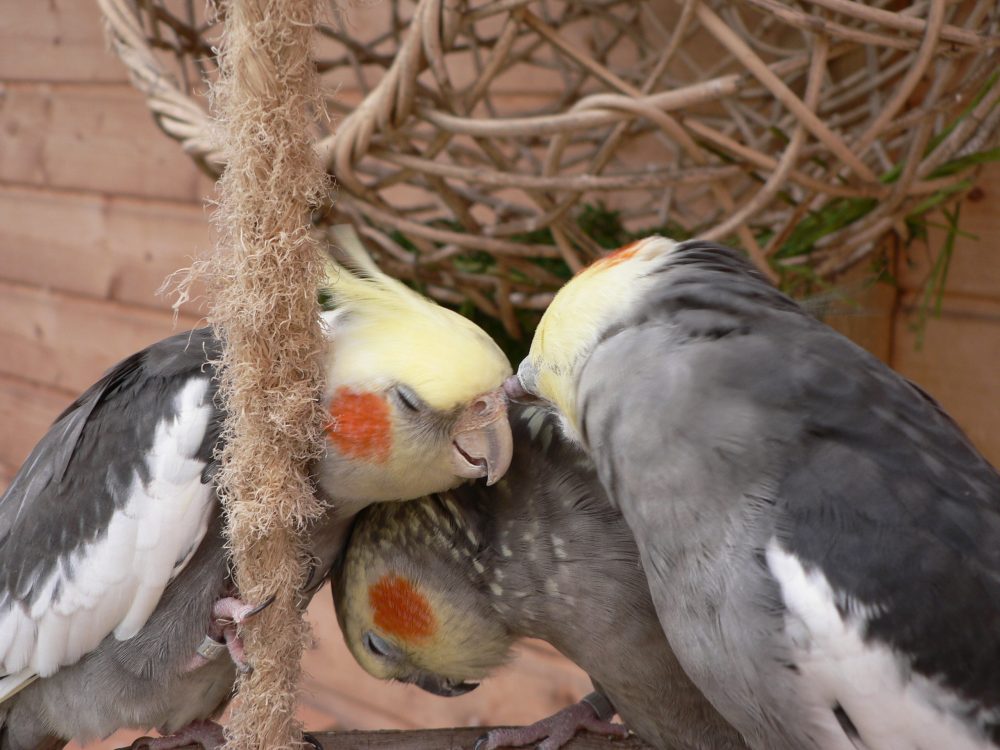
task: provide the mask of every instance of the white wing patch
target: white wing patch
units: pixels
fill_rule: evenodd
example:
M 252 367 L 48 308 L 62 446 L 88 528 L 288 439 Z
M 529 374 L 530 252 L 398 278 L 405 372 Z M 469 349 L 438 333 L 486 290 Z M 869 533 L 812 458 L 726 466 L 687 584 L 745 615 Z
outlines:
M 857 604 L 847 607 L 848 616 L 842 619 L 836 603 L 847 598 L 836 593 L 819 570 L 806 571 L 797 557 L 782 549 L 773 538 L 766 552 L 768 567 L 779 584 L 787 613 L 784 621 L 807 701 L 814 703 L 817 719 L 825 712 L 831 717 L 834 705 L 839 704 L 853 723 L 861 737 L 856 746 L 865 750 L 906 750 L 947 748 L 951 750 L 994 750 L 994 746 L 958 716 L 976 716 L 975 708 L 935 681 L 910 670 L 907 660 L 884 644 L 863 641 L 860 628 L 878 606 Z
M 159 421 L 150 452 L 144 457 L 150 480 L 145 484 L 135 472 L 125 505 L 113 514 L 105 534 L 60 562 L 41 586 L 41 592 L 29 609 L 16 602 L 0 615 L 0 668 L 19 683 L 35 674 L 45 677 L 74 662 L 93 649 L 112 631 L 119 640 L 130 638 L 140 630 L 154 610 L 166 585 L 187 564 L 205 534 L 213 499 L 213 488 L 201 481 L 205 463 L 195 457 L 214 411 L 206 399 L 209 382 L 206 377 L 189 380 L 175 398 L 176 417 Z

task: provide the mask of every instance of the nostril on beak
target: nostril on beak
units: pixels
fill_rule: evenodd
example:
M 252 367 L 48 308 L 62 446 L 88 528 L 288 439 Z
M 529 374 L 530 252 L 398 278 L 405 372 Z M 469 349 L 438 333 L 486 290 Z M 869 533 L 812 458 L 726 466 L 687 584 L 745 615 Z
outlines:
M 472 407 L 473 413 L 480 416 L 486 414 L 490 410 L 491 406 L 490 402 L 486 399 L 482 397 L 475 401 Z

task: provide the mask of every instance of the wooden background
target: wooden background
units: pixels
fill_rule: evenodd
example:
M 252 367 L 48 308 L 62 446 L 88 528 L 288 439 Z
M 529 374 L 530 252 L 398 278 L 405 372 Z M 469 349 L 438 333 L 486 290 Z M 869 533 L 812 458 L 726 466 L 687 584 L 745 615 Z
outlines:
M 198 320 L 192 311 L 174 321 L 168 299 L 155 294 L 167 275 L 212 247 L 205 202 L 213 188 L 173 142 L 158 131 L 120 64 L 106 49 L 97 7 L 81 0 L 0 0 L 0 489 L 4 486 L 57 413 L 116 360 Z M 918 349 L 913 328 L 921 286 L 942 236 L 932 233 L 930 247 L 915 245 L 897 267 L 901 288 L 880 287 L 860 297 L 861 309 L 832 319 L 833 323 L 938 398 L 995 464 L 1000 464 L 1000 388 L 1000 248 L 1000 166 L 984 174 L 975 195 L 963 208 L 962 228 L 980 239 L 961 238 L 953 259 L 941 317 L 927 324 L 923 346 Z M 518 723 L 534 720 L 585 693 L 590 685 L 581 673 L 541 644 L 524 644 L 515 665 L 473 693 L 458 699 L 438 699 L 406 686 L 383 685 L 361 673 L 343 647 L 326 591 L 319 593 L 310 612 L 318 644 L 305 656 L 307 678 L 300 712 L 309 728 L 393 728 Z M 125 745 L 124 734 L 98 747 Z

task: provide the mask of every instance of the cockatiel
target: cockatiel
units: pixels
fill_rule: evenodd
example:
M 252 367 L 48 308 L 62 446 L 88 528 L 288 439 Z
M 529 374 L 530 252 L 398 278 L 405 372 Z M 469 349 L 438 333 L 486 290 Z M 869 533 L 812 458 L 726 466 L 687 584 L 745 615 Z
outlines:
M 219 508 L 212 480 L 222 414 L 215 400 L 214 362 L 222 344 L 203 328 L 168 338 L 120 362 L 70 406 L 39 442 L 0 501 L 0 676 L 0 749 L 58 748 L 71 738 L 88 740 L 124 727 L 158 727 L 162 733 L 177 732 L 193 721 L 191 729 L 149 745 L 160 750 L 197 740 L 210 747 L 219 733 L 203 724 L 229 700 L 240 655 L 234 626 L 255 609 L 237 599 L 228 578 Z M 336 266 L 330 286 L 334 309 L 323 316 L 329 346 L 324 401 L 330 413 L 325 456 L 316 468 L 318 490 L 331 501 L 331 511 L 310 530 L 314 563 L 307 596 L 324 580 L 354 514 L 369 503 L 412 498 L 482 476 L 495 483 L 510 463 L 511 438 L 501 386 L 511 369 L 503 353 L 484 332 L 468 320 L 421 297 L 377 269 L 355 240 L 347 249 L 352 269 Z
M 529 728 L 495 730 L 476 747 L 480 750 L 545 741 L 541 748 L 556 750 L 581 727 L 618 735 L 622 727 L 607 722 L 617 709 L 627 726 L 652 746 L 664 750 L 734 750 L 746 747 L 736 731 L 725 723 L 681 669 L 660 628 L 633 539 L 621 516 L 611 507 L 589 459 L 563 437 L 554 416 L 530 406 L 510 409 L 515 448 L 512 466 L 503 480 L 492 487 L 470 485 L 409 503 L 373 505 L 358 516 L 342 562 L 333 569 L 336 610 L 348 646 L 360 664 L 375 677 L 412 683 L 439 695 L 460 695 L 505 661 L 514 639 L 533 636 L 547 641 L 589 673 L 598 689 L 614 707 L 601 712 L 602 702 L 580 703 Z
M 930 396 L 809 315 L 764 279 L 736 252 L 710 243 L 650 237 L 621 249 L 584 270 L 560 291 L 542 318 L 527 356 L 508 385 L 509 396 L 544 402 L 559 412 L 565 430 L 594 460 L 601 480 L 635 537 L 663 630 L 684 669 L 723 716 L 759 750 L 986 749 L 1000 746 L 1000 477 Z

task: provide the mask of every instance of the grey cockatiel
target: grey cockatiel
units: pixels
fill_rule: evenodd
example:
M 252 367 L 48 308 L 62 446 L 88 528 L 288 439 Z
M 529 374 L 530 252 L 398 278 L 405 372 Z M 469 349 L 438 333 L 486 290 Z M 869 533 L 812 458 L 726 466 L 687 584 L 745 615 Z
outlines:
M 733 251 L 697 240 L 680 244 L 655 236 L 624 248 L 581 273 L 561 290 L 543 317 L 527 357 L 507 387 L 512 397 L 540 399 L 559 411 L 566 431 L 594 458 L 602 482 L 635 535 L 661 624 L 684 669 L 723 715 L 760 750 L 987 748 L 1000 746 L 1000 478 L 940 407 L 924 392 L 800 309 Z
M 459 694 L 506 660 L 510 646 L 519 637 L 543 638 L 587 671 L 630 728 L 654 747 L 673 750 L 734 750 L 747 747 L 733 728 L 726 724 L 682 671 L 659 626 L 634 542 L 620 515 L 610 506 L 590 460 L 562 436 L 555 418 L 543 411 L 524 407 L 510 410 L 516 451 L 506 478 L 492 487 L 472 485 L 411 503 L 373 506 L 358 517 L 342 564 L 335 568 L 333 590 L 339 619 L 349 647 L 361 665 L 377 677 L 411 682 L 440 695 Z M 578 725 L 614 733 L 589 707 L 578 705 L 534 727 L 494 733 L 479 747 L 499 747 L 513 742 L 524 744 L 549 735 L 544 748 L 557 748 L 574 733 Z
M 206 329 L 171 337 L 122 361 L 64 412 L 35 448 L 0 501 L 0 749 L 59 748 L 68 740 L 101 737 L 121 727 L 157 727 L 168 733 L 212 716 L 228 699 L 241 653 L 233 625 L 253 610 L 231 591 L 212 476 L 222 413 L 216 403 L 212 365 L 221 345 Z M 332 509 L 310 532 L 315 565 L 305 598 L 323 580 L 355 512 L 371 502 L 405 499 L 480 476 L 496 481 L 510 460 L 510 435 L 501 385 L 510 368 L 497 346 L 471 322 L 428 301 L 385 276 L 359 250 L 352 255 L 358 273 L 339 268 L 331 288 L 335 309 L 323 316 L 329 343 L 324 400 L 330 414 L 326 455 L 316 467 L 318 490 L 331 500 Z M 192 736 L 210 745 L 217 733 L 188 732 L 182 737 L 152 744 L 163 749 Z

